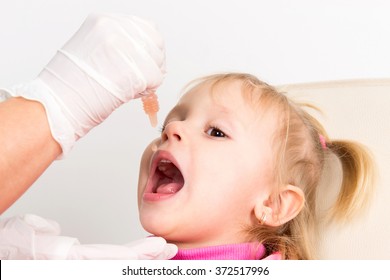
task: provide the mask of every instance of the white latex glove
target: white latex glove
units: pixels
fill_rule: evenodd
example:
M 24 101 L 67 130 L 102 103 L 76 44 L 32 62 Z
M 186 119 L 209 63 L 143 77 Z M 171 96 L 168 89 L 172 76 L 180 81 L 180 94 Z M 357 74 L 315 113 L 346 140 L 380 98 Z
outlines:
M 60 226 L 55 221 L 44 219 L 35 215 L 28 214 L 21 216 L 17 216 L 4 219 L 0 219 L 0 259 L 66 259 L 71 247 L 80 242 L 75 238 L 59 236 L 60 232 Z
M 96 244 L 88 245 L 81 245 L 76 238 L 60 236 L 60 226 L 54 221 L 45 219 L 36 215 L 28 214 L 27 215 L 8 218 L 0 220 L 0 259 L 38 259 L 42 260 L 47 259 L 92 259 L 96 260 L 101 259 L 170 259 L 177 253 L 177 247 L 172 244 L 168 244 L 163 238 L 157 237 L 149 237 L 123 246 L 117 245 Z
M 165 72 L 165 51 L 163 39 L 152 23 L 134 16 L 105 14 L 107 15 L 90 15 L 71 39 L 56 54 L 35 80 L 31 82 L 0 91 L 0 99 L 4 99 L 6 95 L 11 96 L 21 96 L 25 98 L 41 102 L 45 107 L 53 137 L 61 145 L 64 156 L 70 150 L 76 141 L 105 119 L 118 107 L 122 104 L 156 89 L 162 83 Z
M 149 237 L 124 245 L 124 246 L 100 244 L 82 245 L 76 245 L 72 246 L 69 252 L 68 259 L 108 259 L 123 260 L 127 259 L 150 260 L 166 260 L 174 257 L 177 253 L 177 247 L 173 244 L 168 244 L 162 237 Z

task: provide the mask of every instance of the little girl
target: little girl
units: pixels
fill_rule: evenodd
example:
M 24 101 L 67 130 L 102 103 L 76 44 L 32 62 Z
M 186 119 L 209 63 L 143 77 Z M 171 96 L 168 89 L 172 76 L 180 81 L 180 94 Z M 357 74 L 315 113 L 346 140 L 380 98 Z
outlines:
M 141 163 L 138 193 L 138 199 L 141 223 L 147 231 L 177 245 L 180 249 L 174 259 L 312 259 L 316 257 L 314 246 L 318 221 L 316 214 L 316 202 L 318 188 L 325 164 L 331 154 L 336 155 L 342 163 L 343 177 L 339 195 L 329 217 L 339 220 L 347 219 L 364 206 L 373 190 L 374 166 L 371 155 L 364 146 L 356 142 L 330 139 L 319 122 L 305 111 L 302 106 L 294 102 L 271 86 L 248 74 L 233 73 L 208 76 L 200 79 L 190 85 L 186 93 L 166 117 L 160 137 L 145 150 Z

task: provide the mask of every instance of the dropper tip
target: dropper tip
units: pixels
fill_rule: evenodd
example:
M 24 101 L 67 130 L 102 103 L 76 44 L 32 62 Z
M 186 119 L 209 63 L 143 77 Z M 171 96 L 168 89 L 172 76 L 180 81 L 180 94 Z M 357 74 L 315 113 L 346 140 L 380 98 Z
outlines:
M 154 127 L 158 126 L 157 125 L 157 121 L 158 123 L 157 118 L 157 114 L 155 113 L 151 113 L 149 114 L 148 114 L 151 126 Z

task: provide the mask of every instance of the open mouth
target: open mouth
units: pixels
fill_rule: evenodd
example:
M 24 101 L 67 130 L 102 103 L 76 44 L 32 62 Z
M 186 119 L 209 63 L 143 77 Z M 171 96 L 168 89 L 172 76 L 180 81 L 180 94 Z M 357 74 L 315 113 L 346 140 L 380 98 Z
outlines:
M 155 156 L 152 163 L 151 171 L 151 175 L 149 178 L 144 196 L 148 200 L 156 200 L 173 195 L 180 191 L 184 185 L 184 178 L 178 166 L 175 161 L 171 155 L 165 152 L 158 152 Z
M 184 184 L 184 179 L 180 171 L 171 161 L 166 159 L 163 159 L 158 162 L 156 170 L 154 175 L 156 179 L 156 183 L 152 191 L 154 193 L 170 194 L 178 192 L 182 188 Z

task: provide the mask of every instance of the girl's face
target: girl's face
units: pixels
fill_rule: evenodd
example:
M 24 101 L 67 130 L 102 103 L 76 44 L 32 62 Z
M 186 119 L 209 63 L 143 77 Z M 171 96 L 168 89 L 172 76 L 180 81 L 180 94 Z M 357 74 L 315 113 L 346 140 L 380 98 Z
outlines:
M 138 192 L 140 219 L 145 230 L 157 236 L 161 236 L 182 248 L 199 247 L 242 242 L 247 241 L 244 231 L 245 226 L 258 222 L 254 214 L 255 205 L 268 199 L 272 188 L 272 137 L 277 121 L 268 114 L 260 116 L 242 97 L 240 80 L 216 86 L 212 96 L 209 84 L 205 84 L 184 95 L 168 115 L 160 138 L 147 148 L 142 159 Z

